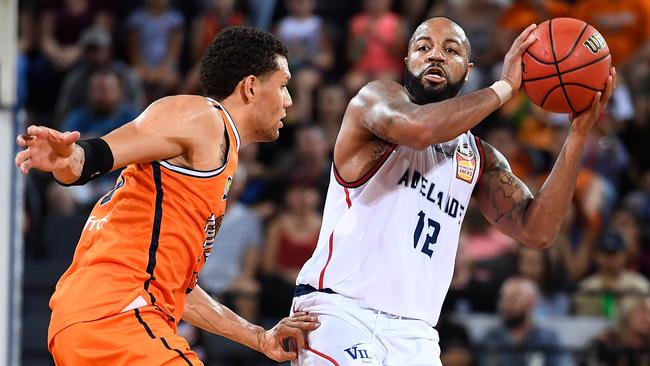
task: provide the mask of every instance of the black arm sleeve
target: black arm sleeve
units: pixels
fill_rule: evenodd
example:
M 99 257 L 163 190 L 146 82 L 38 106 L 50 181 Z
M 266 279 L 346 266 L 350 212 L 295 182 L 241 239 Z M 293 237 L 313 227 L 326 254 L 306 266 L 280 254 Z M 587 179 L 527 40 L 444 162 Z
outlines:
M 68 184 L 61 183 L 57 180 L 58 183 L 63 186 L 67 186 L 84 185 L 89 181 L 112 170 L 114 162 L 113 154 L 108 144 L 102 138 L 93 138 L 95 139 L 81 140 L 76 143 L 84 150 L 84 162 L 81 175 L 76 181 Z

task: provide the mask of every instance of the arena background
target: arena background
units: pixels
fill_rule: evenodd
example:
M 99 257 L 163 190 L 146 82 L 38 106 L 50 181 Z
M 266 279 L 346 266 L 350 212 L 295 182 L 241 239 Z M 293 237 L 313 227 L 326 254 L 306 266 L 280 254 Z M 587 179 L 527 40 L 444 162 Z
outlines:
M 202 286 L 251 320 L 268 327 L 289 311 L 292 278 L 314 244 L 331 162 L 331 151 L 342 114 L 351 94 L 373 77 L 400 80 L 407 39 L 419 22 L 436 13 L 452 17 L 465 28 L 473 48 L 474 71 L 463 93 L 491 84 L 500 74 L 500 63 L 514 36 L 528 24 L 556 16 L 590 17 L 610 45 L 619 74 L 619 87 L 607 113 L 599 120 L 587 144 L 573 207 L 553 248 L 542 253 L 529 251 L 490 228 L 473 207 L 464 223 L 454 279 L 439 326 L 444 365 L 614 365 L 627 358 L 627 365 L 650 365 L 650 283 L 650 149 L 650 4 L 645 0 L 391 0 L 131 0 L 0 0 L 0 156 L 4 157 L 0 166 L 0 364 L 53 365 L 47 349 L 48 301 L 57 279 L 71 261 L 76 241 L 94 201 L 112 186 L 115 176 L 99 180 L 85 188 L 64 189 L 53 184 L 50 176 L 33 172 L 23 179 L 14 167 L 15 135 L 33 122 L 61 129 L 75 127 L 86 137 L 98 135 L 128 121 L 154 99 L 175 93 L 198 93 L 194 70 L 204 44 L 226 24 L 249 24 L 277 32 L 289 47 L 294 104 L 277 143 L 249 146 L 240 153 L 240 185 L 232 195 L 239 199 L 236 219 L 223 228 L 210 261 L 216 263 L 199 277 Z M 547 175 L 569 127 L 567 116 L 550 114 L 535 108 L 521 94 L 473 130 L 504 153 L 517 173 L 535 192 Z M 526 340 L 517 346 L 510 345 L 499 308 L 499 290 L 506 279 L 516 276 L 532 279 L 540 289 L 539 301 L 525 308 L 533 314 L 535 325 L 523 330 Z M 182 326 L 181 330 L 208 365 L 269 365 L 274 363 L 228 341 Z M 609 287 L 603 284 L 612 272 L 617 280 Z M 289 16 L 305 10 L 302 23 Z M 147 15 L 159 12 L 158 23 Z M 296 225 L 302 228 L 296 232 L 287 229 Z

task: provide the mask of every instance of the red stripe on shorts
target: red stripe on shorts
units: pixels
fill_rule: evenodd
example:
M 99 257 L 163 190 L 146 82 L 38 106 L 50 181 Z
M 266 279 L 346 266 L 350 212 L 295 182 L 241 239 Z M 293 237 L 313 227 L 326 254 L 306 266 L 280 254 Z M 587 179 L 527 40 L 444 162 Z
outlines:
M 325 359 L 330 362 L 334 365 L 336 366 L 340 366 L 332 357 L 327 355 L 308 346 L 305 346 L 305 349 Z

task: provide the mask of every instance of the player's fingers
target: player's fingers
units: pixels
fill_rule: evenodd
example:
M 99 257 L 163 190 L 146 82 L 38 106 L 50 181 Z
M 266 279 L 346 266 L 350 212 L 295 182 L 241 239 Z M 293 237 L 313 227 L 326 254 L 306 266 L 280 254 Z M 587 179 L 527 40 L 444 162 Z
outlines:
M 594 99 L 590 108 L 590 112 L 596 116 L 597 117 L 598 117 L 600 102 L 602 94 L 601 92 L 598 92 L 594 98 Z
M 278 336 L 282 339 L 288 338 L 290 337 L 295 339 L 296 345 L 300 348 L 304 348 L 305 344 L 304 334 L 302 330 L 292 327 L 282 327 L 278 332 Z
M 47 137 L 48 133 L 47 128 L 40 126 L 32 125 L 27 128 L 27 134 L 31 136 L 42 137 Z
M 537 41 L 537 37 L 533 35 L 531 35 L 518 47 L 517 54 L 518 55 L 522 55 L 533 43 Z
M 601 101 L 606 102 L 609 100 L 613 92 L 613 77 L 610 75 L 607 80 L 605 92 L 602 97 L 601 100 Z
M 31 140 L 29 136 L 25 135 L 18 135 L 16 139 L 17 144 L 22 147 L 26 147 L 28 146 L 28 142 Z
M 22 162 L 22 164 L 20 166 L 20 170 L 22 174 L 27 174 L 31 168 L 32 167 L 32 163 L 31 159 L 27 159 L 26 161 Z
M 62 142 L 67 143 L 65 144 L 70 144 L 74 143 L 79 140 L 80 136 L 80 132 L 76 131 L 71 131 L 73 132 L 67 132 L 63 134 L 62 138 Z
M 513 43 L 513 47 L 517 47 L 525 41 L 531 33 L 532 32 L 536 29 L 537 25 L 533 23 L 533 24 L 530 25 L 517 37 Z
M 31 152 L 28 150 L 30 149 L 26 149 L 17 153 L 15 159 L 15 165 L 18 167 L 20 167 L 22 163 L 29 159 Z

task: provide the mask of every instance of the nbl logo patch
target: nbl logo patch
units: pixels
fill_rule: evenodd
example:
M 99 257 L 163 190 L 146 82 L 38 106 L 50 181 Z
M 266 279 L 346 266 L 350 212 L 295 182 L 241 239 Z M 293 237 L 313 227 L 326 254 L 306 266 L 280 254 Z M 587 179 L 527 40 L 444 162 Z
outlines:
M 228 194 L 231 187 L 232 181 L 232 177 L 230 176 L 228 176 L 227 180 L 225 185 L 224 192 L 222 199 L 225 200 L 227 199 Z
M 473 179 L 476 168 L 476 158 L 474 153 L 469 147 L 468 143 L 462 143 L 464 144 L 459 144 L 455 154 L 456 166 L 456 178 L 466 182 L 471 183 Z

